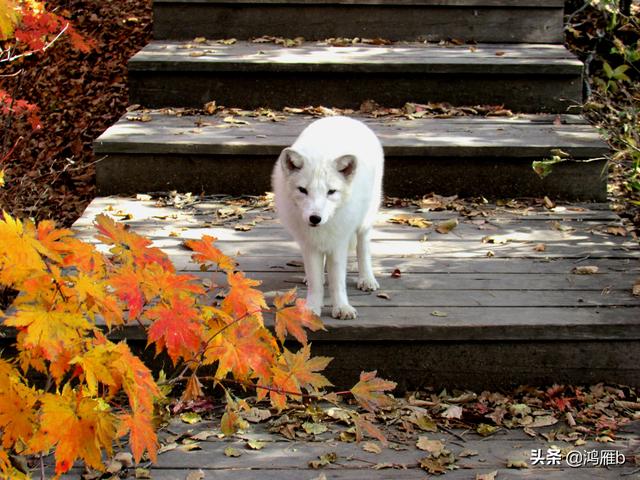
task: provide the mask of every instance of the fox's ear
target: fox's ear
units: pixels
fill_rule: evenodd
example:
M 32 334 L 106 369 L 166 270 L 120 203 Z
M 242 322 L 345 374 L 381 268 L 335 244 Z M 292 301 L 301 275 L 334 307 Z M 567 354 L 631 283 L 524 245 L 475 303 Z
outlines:
M 352 176 L 355 171 L 357 163 L 356 157 L 352 155 L 345 155 L 336 159 L 336 169 L 341 173 L 348 179 Z
M 280 153 L 279 161 L 286 174 L 287 173 L 291 173 L 301 169 L 304 163 L 304 159 L 299 153 L 294 150 L 290 148 L 286 148 Z

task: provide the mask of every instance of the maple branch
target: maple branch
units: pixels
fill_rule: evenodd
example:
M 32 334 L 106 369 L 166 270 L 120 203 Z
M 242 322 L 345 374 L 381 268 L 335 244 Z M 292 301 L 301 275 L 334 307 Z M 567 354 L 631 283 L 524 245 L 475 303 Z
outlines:
M 214 338 L 224 332 L 228 328 L 238 323 L 249 316 L 262 312 L 261 308 L 252 312 L 247 312 L 223 327 L 213 334 L 202 346 L 192 360 L 185 361 L 185 366 L 179 374 L 163 383 L 170 385 L 172 385 L 177 382 L 185 380 L 187 377 L 184 376 L 191 366 L 196 360 L 196 356 L 199 360 L 204 355 L 209 345 Z M 198 360 L 198 365 L 201 363 Z M 195 371 L 197 371 L 197 366 Z
M 18 59 L 30 56 L 42 51 L 43 52 L 52 46 L 66 31 L 69 28 L 70 24 L 68 21 L 58 34 L 50 41 L 45 44 L 42 48 L 35 50 L 29 50 L 20 54 L 18 54 L 11 56 L 9 48 L 7 51 L 7 58 L 0 58 L 0 63 L 5 62 L 9 62 L 14 61 Z

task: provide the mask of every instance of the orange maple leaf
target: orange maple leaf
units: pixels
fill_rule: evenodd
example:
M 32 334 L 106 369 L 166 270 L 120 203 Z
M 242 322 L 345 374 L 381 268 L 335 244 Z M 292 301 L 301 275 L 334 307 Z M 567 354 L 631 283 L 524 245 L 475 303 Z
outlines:
M 295 299 L 296 290 L 295 288 L 282 295 L 277 295 L 274 300 L 274 304 L 276 308 L 275 323 L 275 333 L 282 344 L 286 336 L 287 332 L 294 336 L 300 343 L 307 344 L 307 335 L 303 327 L 305 327 L 313 331 L 325 329 L 321 319 L 306 307 L 306 302 L 302 299 Z M 295 301 L 294 306 L 286 306 Z
M 205 235 L 199 240 L 187 240 L 183 243 L 186 247 L 195 252 L 192 256 L 192 259 L 196 262 L 204 265 L 208 263 L 211 263 L 215 265 L 221 270 L 227 272 L 232 272 L 236 266 L 236 262 L 231 258 L 221 252 L 218 248 L 212 244 L 218 239 L 209 235 Z
M 245 379 L 257 376 L 262 379 L 270 378 L 270 368 L 274 360 L 274 352 L 275 346 L 271 335 L 255 316 L 249 316 L 238 322 L 229 325 L 213 338 L 204 354 L 204 364 L 210 364 L 219 361 L 216 377 L 222 380 L 230 371 L 236 378 Z
M 45 394 L 42 401 L 40 424 L 40 430 L 28 445 L 31 453 L 43 452 L 55 446 L 56 474 L 61 474 L 66 472 L 70 469 L 77 458 L 81 458 L 89 467 L 97 469 L 104 469 L 101 452 L 103 448 L 111 455 L 113 442 L 116 436 L 116 418 L 105 403 L 92 398 L 83 397 L 81 393 L 73 390 L 66 385 L 61 394 Z
M 96 227 L 99 233 L 95 238 L 108 245 L 114 245 L 109 251 L 125 264 L 133 262 L 137 266 L 143 266 L 152 263 L 156 263 L 168 270 L 175 271 L 174 267 L 167 255 L 157 247 L 149 247 L 153 243 L 148 239 L 128 230 L 127 226 L 116 222 L 109 217 L 103 214 L 99 214 L 96 218 Z
M 120 342 L 114 349 L 119 355 L 112 363 L 110 372 L 116 383 L 112 390 L 116 393 L 121 386 L 128 397 L 131 406 L 133 410 L 138 410 L 153 411 L 154 400 L 162 397 L 160 390 L 154 380 L 151 372 L 141 359 L 134 355 L 125 342 Z
M 148 344 L 156 343 L 156 353 L 160 353 L 165 348 L 175 365 L 179 358 L 191 359 L 199 350 L 203 339 L 203 331 L 202 326 L 198 321 L 198 311 L 193 304 L 193 298 L 185 299 L 174 296 L 169 305 L 162 303 L 146 312 L 146 317 L 154 321 L 148 330 Z
M 2 434 L 2 446 L 6 449 L 13 447 L 18 441 L 27 442 L 33 434 L 36 423 L 34 407 L 38 399 L 38 394 L 35 389 L 30 389 L 22 383 L 22 378 L 10 364 L 0 359 L 0 413 L 0 430 Z
M 121 429 L 118 432 L 119 436 L 129 432 L 131 451 L 137 464 L 146 450 L 152 462 L 157 460 L 158 441 L 157 436 L 152 419 L 152 415 L 145 410 L 137 410 L 130 414 L 126 414 L 121 417 L 122 423 Z
M 360 379 L 358 383 L 350 390 L 351 392 L 362 407 L 371 412 L 374 412 L 381 408 L 391 407 L 394 403 L 393 399 L 383 392 L 394 390 L 397 384 L 394 382 L 382 379 L 376 376 L 378 371 L 371 372 L 361 372 Z
M 252 315 L 268 308 L 263 293 L 259 290 L 252 288 L 261 284 L 260 281 L 246 278 L 242 272 L 227 272 L 227 278 L 230 289 L 227 295 L 221 305 L 224 310 L 234 315 L 238 318 L 248 315 Z
M 274 389 L 269 392 L 272 403 L 279 409 L 285 408 L 286 400 L 286 396 L 298 396 L 302 394 L 301 389 L 304 388 L 309 392 L 314 393 L 319 389 L 332 385 L 325 376 L 317 372 L 324 370 L 328 364 L 333 360 L 329 357 L 311 357 L 310 345 L 307 344 L 294 354 L 285 348 L 278 364 L 272 368 L 273 377 L 271 387 Z

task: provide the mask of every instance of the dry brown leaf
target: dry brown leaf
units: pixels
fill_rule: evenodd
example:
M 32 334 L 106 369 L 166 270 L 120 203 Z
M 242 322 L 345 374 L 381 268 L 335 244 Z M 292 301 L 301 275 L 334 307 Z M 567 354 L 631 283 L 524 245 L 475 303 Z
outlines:
M 439 456 L 442 452 L 444 448 L 444 444 L 439 440 L 431 440 L 425 436 L 420 436 L 416 443 L 416 447 L 421 450 L 431 452 L 435 457 Z
M 450 405 L 441 415 L 442 417 L 452 419 L 459 419 L 462 417 L 463 411 L 462 407 L 461 407 L 457 405 Z
M 571 271 L 571 273 L 579 275 L 588 275 L 597 274 L 599 270 L 599 266 L 577 266 L 579 267 L 574 267 Z
M 539 243 L 534 246 L 533 250 L 539 252 L 544 252 L 546 249 L 546 245 L 543 243 Z
M 443 234 L 447 234 L 458 226 L 459 223 L 457 218 L 453 218 L 440 223 L 436 226 L 436 231 L 439 233 Z
M 635 296 L 640 296 L 640 279 L 637 279 L 632 288 L 632 294 Z
M 495 480 L 498 472 L 497 473 L 497 470 L 491 472 L 483 474 L 476 474 L 476 480 Z
M 192 471 L 186 476 L 185 480 L 203 480 L 205 477 L 205 473 L 200 469 L 196 471 Z
M 362 444 L 362 449 L 370 453 L 379 454 L 382 452 L 380 445 L 374 442 L 371 442 L 367 441 Z
M 398 268 L 394 269 L 391 275 L 392 278 L 399 278 L 401 277 L 401 273 L 400 269 L 396 269 Z
M 610 226 L 606 228 L 606 233 L 617 236 L 623 236 L 623 237 L 627 235 L 627 230 L 622 226 Z
M 391 299 L 390 295 L 384 292 L 378 292 L 376 296 L 383 299 L 389 300 Z

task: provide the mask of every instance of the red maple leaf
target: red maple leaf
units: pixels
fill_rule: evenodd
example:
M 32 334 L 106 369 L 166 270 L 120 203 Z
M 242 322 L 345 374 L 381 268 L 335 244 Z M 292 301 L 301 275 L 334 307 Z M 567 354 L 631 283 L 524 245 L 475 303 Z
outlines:
M 393 399 L 383 392 L 394 390 L 397 384 L 394 382 L 382 379 L 377 377 L 377 371 L 371 372 L 362 372 L 359 381 L 350 391 L 363 408 L 369 411 L 374 412 L 381 408 L 389 407 L 393 405 Z
M 180 357 L 190 359 L 200 348 L 202 341 L 202 326 L 198 321 L 198 310 L 193 307 L 193 299 L 174 296 L 169 305 L 162 303 L 146 312 L 146 316 L 154 321 L 148 331 L 148 337 L 149 343 L 156 343 L 156 352 L 158 353 L 166 348 L 168 354 L 175 364 Z

